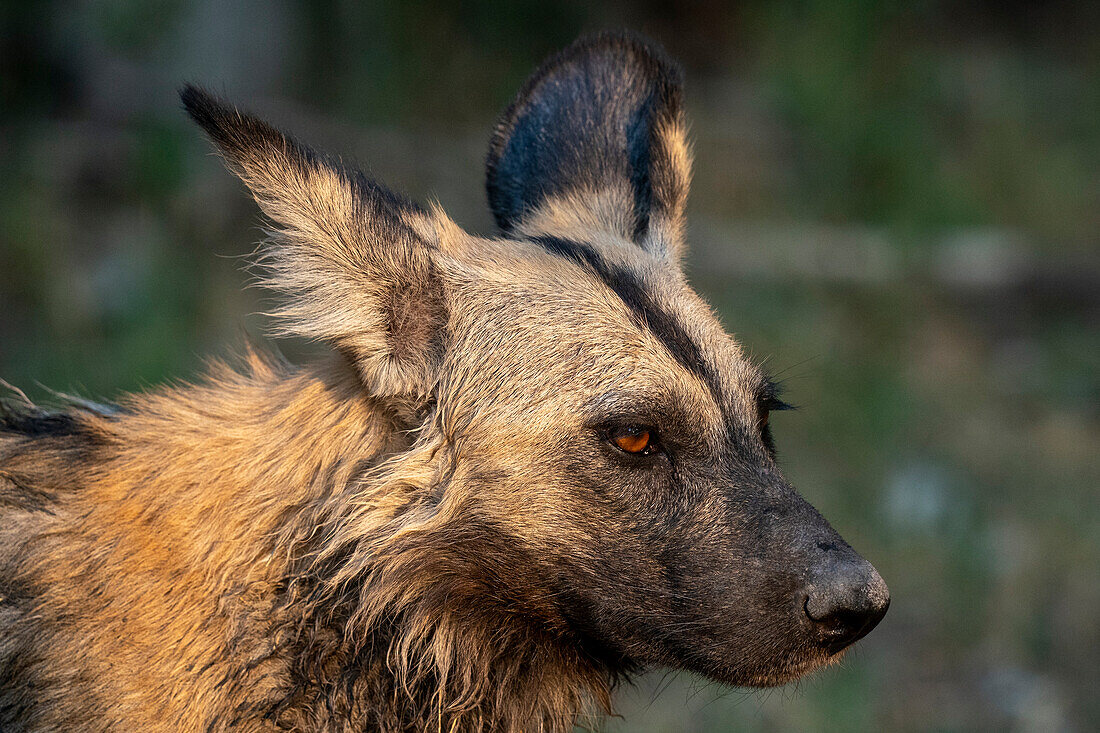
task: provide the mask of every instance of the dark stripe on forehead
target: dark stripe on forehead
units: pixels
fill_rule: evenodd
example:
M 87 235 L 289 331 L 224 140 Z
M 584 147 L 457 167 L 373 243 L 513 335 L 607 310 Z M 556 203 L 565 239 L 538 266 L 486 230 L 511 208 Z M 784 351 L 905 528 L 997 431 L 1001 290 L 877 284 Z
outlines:
M 572 261 L 592 272 L 622 300 L 639 326 L 653 333 L 675 360 L 700 378 L 712 393 L 718 404 L 722 405 L 721 391 L 717 377 L 704 360 L 701 350 L 682 326 L 670 313 L 659 307 L 650 293 L 631 270 L 607 262 L 591 245 L 572 240 L 542 235 L 532 240 L 549 252 Z

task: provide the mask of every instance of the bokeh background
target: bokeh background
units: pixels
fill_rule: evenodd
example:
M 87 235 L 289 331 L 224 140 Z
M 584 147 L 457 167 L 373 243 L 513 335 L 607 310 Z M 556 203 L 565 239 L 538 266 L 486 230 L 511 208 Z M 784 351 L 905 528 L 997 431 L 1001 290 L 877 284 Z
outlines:
M 881 626 L 839 665 L 791 687 L 765 692 L 730 691 L 685 675 L 653 674 L 618 695 L 621 717 L 605 724 L 606 731 L 840 730 L 1098 730 L 1100 724 L 1100 111 L 1100 3 L 807 1 L 789 4 L 506 2 L 203 0 L 9 1 L 0 5 L 0 377 L 49 402 L 48 388 L 104 399 L 201 372 L 204 357 L 226 353 L 263 329 L 263 292 L 245 289 L 240 259 L 261 236 L 258 210 L 181 112 L 174 92 L 183 81 L 202 82 L 423 201 L 435 198 L 470 231 L 492 232 L 483 194 L 483 155 L 495 116 L 540 59 L 584 31 L 627 26 L 655 37 L 685 63 L 697 159 L 691 207 L 691 277 L 736 335 L 779 376 L 799 410 L 772 421 L 787 474 L 853 544 L 875 562 L 893 590 L 893 607 Z M 284 351 L 299 359 L 309 348 L 283 342 Z

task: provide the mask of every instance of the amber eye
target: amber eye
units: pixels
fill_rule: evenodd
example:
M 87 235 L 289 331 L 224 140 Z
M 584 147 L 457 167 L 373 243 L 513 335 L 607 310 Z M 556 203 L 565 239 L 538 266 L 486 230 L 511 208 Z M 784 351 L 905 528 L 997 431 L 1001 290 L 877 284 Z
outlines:
M 612 431 L 609 436 L 610 440 L 620 449 L 627 453 L 638 455 L 648 455 L 654 452 L 654 443 L 651 430 L 637 426 L 627 426 Z

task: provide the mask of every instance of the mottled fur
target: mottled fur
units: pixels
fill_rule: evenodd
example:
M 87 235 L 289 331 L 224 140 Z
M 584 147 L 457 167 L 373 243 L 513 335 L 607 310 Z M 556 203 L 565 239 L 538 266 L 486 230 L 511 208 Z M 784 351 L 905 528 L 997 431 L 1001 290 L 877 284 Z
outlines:
M 273 226 L 260 258 L 266 284 L 283 293 L 275 333 L 307 336 L 332 346 L 327 360 L 298 368 L 250 350 L 239 369 L 216 364 L 202 381 L 130 396 L 110 410 L 80 404 L 52 413 L 13 399 L 0 410 L 0 730 L 563 731 L 610 708 L 613 684 L 641 668 L 667 666 L 689 669 L 730 684 L 776 685 L 826 663 L 869 626 L 838 632 L 833 618 L 806 616 L 829 567 L 863 562 L 779 475 L 764 418 L 780 406 L 772 387 L 691 290 L 678 267 L 689 166 L 677 74 L 663 55 L 630 36 L 606 35 L 581 41 L 539 70 L 502 119 L 489 156 L 489 196 L 507 240 L 467 235 L 438 209 L 423 209 L 192 87 L 183 90 L 184 105 L 255 195 Z M 659 451 L 629 455 L 608 439 L 623 425 L 650 427 Z M 845 590 L 885 611 L 885 585 L 859 565 L 868 580 Z M 529 112 L 535 108 L 573 147 L 543 148 Z

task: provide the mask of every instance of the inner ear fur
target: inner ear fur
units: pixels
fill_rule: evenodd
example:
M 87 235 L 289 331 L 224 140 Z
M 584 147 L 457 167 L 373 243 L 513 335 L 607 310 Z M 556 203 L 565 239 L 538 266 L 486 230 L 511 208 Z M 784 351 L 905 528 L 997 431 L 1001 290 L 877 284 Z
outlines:
M 284 295 L 274 312 L 275 334 L 328 340 L 354 361 L 366 385 L 378 396 L 424 397 L 432 390 L 442 358 L 447 312 L 444 284 L 434 261 L 442 231 L 458 228 L 440 212 L 426 210 L 357 172 L 323 157 L 259 119 L 238 110 L 196 87 L 186 86 L 180 93 L 185 109 L 215 143 L 230 169 L 243 180 L 274 225 L 257 258 L 261 283 Z
M 546 62 L 531 77 L 501 117 L 492 138 L 487 161 L 487 189 L 490 206 L 501 230 L 507 234 L 562 234 L 594 229 L 630 240 L 648 250 L 678 258 L 684 250 L 684 212 L 691 174 L 691 158 L 682 103 L 682 73 L 656 44 L 627 33 L 606 33 L 581 39 Z

